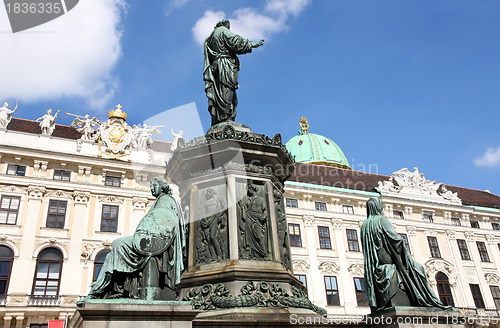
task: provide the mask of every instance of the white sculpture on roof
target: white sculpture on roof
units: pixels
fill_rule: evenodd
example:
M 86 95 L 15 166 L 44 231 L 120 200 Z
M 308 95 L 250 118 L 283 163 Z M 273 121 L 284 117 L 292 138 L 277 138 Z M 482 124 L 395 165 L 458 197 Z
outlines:
M 153 143 L 153 139 L 151 137 L 153 134 L 158 135 L 162 133 L 158 128 L 165 126 L 149 126 L 145 123 L 141 125 L 135 125 L 131 128 L 134 135 L 134 144 L 136 148 L 142 150 L 146 150 L 148 145 L 150 145 Z
M 13 114 L 17 109 L 18 105 L 16 100 L 16 105 L 14 109 L 12 110 L 8 108 L 8 103 L 5 101 L 2 107 L 0 107 L 0 129 L 6 129 L 11 120 Z
M 423 197 L 430 201 L 458 203 L 461 204 L 461 201 L 457 194 L 447 190 L 443 183 L 436 183 L 435 181 L 427 180 L 422 173 L 421 174 L 416 166 L 413 173 L 406 168 L 404 168 L 395 172 L 385 181 L 379 181 L 378 184 L 377 191 L 383 195 L 410 198 L 421 198 Z
M 52 115 L 52 109 L 49 109 L 46 114 L 36 120 L 37 121 L 41 120 L 40 125 L 42 132 L 43 135 L 52 135 L 53 132 L 55 128 L 55 124 L 57 117 L 57 116 L 60 111 L 58 110 L 55 115 Z
M 171 151 L 174 151 L 178 146 L 179 139 L 184 139 L 182 135 L 183 135 L 183 131 L 181 129 L 180 132 L 178 134 L 174 133 L 174 131 L 172 127 L 171 131 L 174 138 L 174 140 L 171 146 Z
M 93 141 L 97 140 L 98 136 L 96 132 L 102 123 L 95 117 L 91 118 L 90 119 L 88 113 L 84 116 L 77 115 L 68 113 L 65 114 L 75 116 L 75 118 L 71 124 L 71 127 L 75 127 L 78 132 L 82 133 L 81 141 Z M 93 128 L 97 125 L 97 129 Z

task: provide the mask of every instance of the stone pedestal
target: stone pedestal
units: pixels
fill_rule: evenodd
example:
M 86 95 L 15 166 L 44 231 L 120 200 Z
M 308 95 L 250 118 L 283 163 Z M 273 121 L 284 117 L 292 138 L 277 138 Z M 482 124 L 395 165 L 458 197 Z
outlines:
M 192 309 L 191 305 L 187 302 L 163 301 L 156 301 L 150 302 L 142 300 L 120 299 L 122 300 L 88 300 L 83 307 L 78 309 L 69 323 L 68 327 L 77 328 L 148 328 L 152 327 L 159 328 L 189 328 L 193 327 L 192 322 L 194 318 L 199 312 Z
M 439 328 L 461 328 L 465 327 L 466 319 L 461 313 L 453 311 L 444 311 L 438 308 L 426 307 L 396 306 L 383 311 L 377 311 L 366 316 L 364 321 L 366 325 L 370 327 L 393 328 L 433 327 Z
M 289 306 L 313 308 L 306 296 L 303 285 L 293 276 L 290 257 L 287 229 L 283 200 L 284 181 L 293 173 L 294 161 L 283 144 L 279 133 L 272 138 L 252 133 L 249 128 L 237 123 L 227 123 L 211 128 L 207 135 L 179 145 L 167 166 L 167 177 L 179 187 L 182 205 L 186 209 L 189 231 L 187 264 L 181 282 L 181 299 L 190 300 L 201 309 L 228 308 L 255 306 Z M 298 299 L 290 300 L 290 304 L 278 304 L 279 297 L 293 296 L 303 299 L 301 305 L 294 303 Z M 263 304 L 256 293 L 268 300 Z

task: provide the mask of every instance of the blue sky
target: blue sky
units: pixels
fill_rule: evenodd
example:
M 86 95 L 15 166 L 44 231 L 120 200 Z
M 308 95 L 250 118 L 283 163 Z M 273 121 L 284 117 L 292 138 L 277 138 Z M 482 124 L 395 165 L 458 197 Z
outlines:
M 211 30 L 217 19 L 223 16 L 232 20 L 232 30 L 256 41 L 261 37 L 267 38 L 265 46 L 241 57 L 239 100 L 237 121 L 247 124 L 256 132 L 272 136 L 279 131 L 285 141 L 296 135 L 300 116 L 308 118 L 311 132 L 328 136 L 340 146 L 355 170 L 371 166 L 371 172 L 388 175 L 404 167 L 417 167 L 429 179 L 448 184 L 500 193 L 500 111 L 500 1 L 473 1 L 323 0 L 270 0 L 266 1 L 202 0 L 145 1 L 131 0 L 82 0 L 72 11 L 53 21 L 28 31 L 11 34 L 4 10 L 0 8 L 0 41 L 4 47 L 0 55 L 0 100 L 13 104 L 19 99 L 17 117 L 36 119 L 52 108 L 71 113 L 96 115 L 103 120 L 118 102 L 128 114 L 128 124 L 139 123 L 172 108 L 192 103 L 190 110 L 196 107 L 203 127 L 201 132 L 195 115 L 166 115 L 164 139 L 171 140 L 170 129 L 189 131 L 192 126 L 198 126 L 191 135 L 200 134 L 209 128 L 210 122 L 202 77 L 203 53 L 200 42 Z M 70 124 L 71 117 L 62 115 L 57 123 Z

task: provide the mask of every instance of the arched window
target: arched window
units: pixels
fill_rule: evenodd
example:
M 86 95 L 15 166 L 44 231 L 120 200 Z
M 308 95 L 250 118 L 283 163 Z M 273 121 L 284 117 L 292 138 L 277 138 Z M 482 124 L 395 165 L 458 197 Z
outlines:
M 7 293 L 10 276 L 12 266 L 13 258 L 13 254 L 12 250 L 8 247 L 4 246 L 0 246 L 0 295 L 6 295 Z
M 111 252 L 108 250 L 103 250 L 97 255 L 95 260 L 94 263 L 93 280 L 94 282 L 97 278 L 103 265 L 106 258 L 106 256 Z
M 454 306 L 453 298 L 452 296 L 451 289 L 447 275 L 439 271 L 436 275 L 436 279 L 438 291 L 440 299 L 444 306 L 445 305 Z
M 37 296 L 55 297 L 58 295 L 63 261 L 63 257 L 60 251 L 54 248 L 47 248 L 40 253 L 37 259 L 37 263 L 36 268 L 32 295 Z

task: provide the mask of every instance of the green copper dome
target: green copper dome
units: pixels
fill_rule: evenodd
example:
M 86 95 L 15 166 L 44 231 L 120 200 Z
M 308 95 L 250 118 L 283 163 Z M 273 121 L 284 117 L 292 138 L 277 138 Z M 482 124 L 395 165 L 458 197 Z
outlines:
M 309 126 L 306 119 L 302 118 L 300 124 L 302 131 L 299 131 L 299 135 L 292 138 L 286 143 L 286 147 L 289 152 L 294 155 L 297 162 L 336 166 L 342 168 L 351 169 L 348 162 L 341 149 L 330 139 L 321 135 L 307 132 Z

